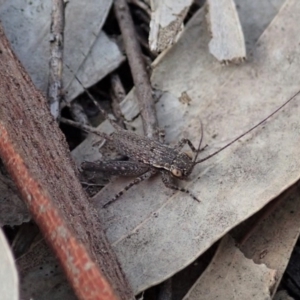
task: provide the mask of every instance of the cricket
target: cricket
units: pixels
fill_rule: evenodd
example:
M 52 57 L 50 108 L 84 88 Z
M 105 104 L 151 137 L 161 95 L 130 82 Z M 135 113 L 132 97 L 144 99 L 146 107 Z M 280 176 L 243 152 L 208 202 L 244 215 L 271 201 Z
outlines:
M 185 180 L 192 172 L 195 165 L 205 161 L 219 153 L 255 129 L 264 123 L 294 99 L 300 92 L 296 93 L 270 114 L 261 121 L 242 134 L 235 138 L 230 142 L 213 153 L 197 161 L 199 152 L 201 152 L 201 147 L 203 139 L 203 126 L 201 122 L 201 130 L 200 141 L 197 148 L 189 139 L 182 139 L 172 147 L 156 140 L 144 137 L 124 129 L 108 116 L 106 112 L 89 92 L 84 88 L 85 91 L 99 110 L 104 116 L 111 123 L 115 130 L 110 136 L 90 126 L 85 125 L 61 117 L 61 122 L 95 134 L 113 143 L 119 153 L 131 159 L 127 161 L 112 161 L 114 160 L 95 162 L 83 162 L 80 167 L 84 170 L 105 172 L 110 175 L 129 176 L 137 177 L 132 181 L 109 201 L 102 207 L 106 207 L 115 201 L 123 195 L 125 191 L 156 174 L 160 172 L 162 181 L 166 187 L 175 190 L 188 194 L 193 199 L 199 202 L 201 201 L 187 189 L 177 186 L 174 179 Z M 187 144 L 194 154 L 193 158 L 181 149 Z

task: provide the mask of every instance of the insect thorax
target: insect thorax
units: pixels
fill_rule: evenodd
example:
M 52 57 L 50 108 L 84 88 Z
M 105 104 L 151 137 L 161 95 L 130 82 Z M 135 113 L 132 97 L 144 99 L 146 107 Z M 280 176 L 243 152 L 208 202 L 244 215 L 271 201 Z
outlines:
M 144 137 L 142 137 L 134 133 L 123 130 L 114 133 L 114 142 L 117 149 L 121 154 L 125 155 L 133 160 L 141 162 L 147 165 L 155 167 L 155 168 L 164 169 L 171 172 L 171 174 L 178 178 L 184 177 L 189 174 L 193 164 L 191 157 L 186 154 L 166 145 L 154 140 Z

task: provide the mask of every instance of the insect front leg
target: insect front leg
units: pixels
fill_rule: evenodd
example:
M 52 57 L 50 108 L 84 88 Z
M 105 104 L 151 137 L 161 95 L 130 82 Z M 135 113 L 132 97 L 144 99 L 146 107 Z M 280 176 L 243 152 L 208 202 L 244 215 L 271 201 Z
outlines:
M 162 180 L 166 187 L 167 187 L 174 190 L 180 191 L 186 193 L 191 197 L 198 202 L 200 202 L 200 200 L 196 197 L 188 190 L 184 188 L 179 187 L 174 184 L 173 179 L 167 171 L 161 171 L 162 179 Z
M 117 194 L 116 194 L 114 198 L 113 198 L 105 204 L 104 203 L 103 208 L 105 208 L 112 203 L 116 201 L 119 197 L 123 195 L 124 192 L 128 190 L 135 185 L 136 185 L 145 180 L 150 178 L 152 176 L 157 173 L 157 170 L 154 168 L 148 168 L 148 171 L 140 176 L 136 178 L 132 181 L 121 191 Z
M 188 139 L 184 138 L 183 140 L 182 138 L 174 148 L 178 151 L 180 151 L 184 146 L 184 145 L 188 144 L 188 145 L 192 151 L 193 152 L 195 153 L 203 151 L 207 146 L 206 144 L 203 148 L 202 148 L 198 150 L 199 149 L 195 148 L 191 141 Z

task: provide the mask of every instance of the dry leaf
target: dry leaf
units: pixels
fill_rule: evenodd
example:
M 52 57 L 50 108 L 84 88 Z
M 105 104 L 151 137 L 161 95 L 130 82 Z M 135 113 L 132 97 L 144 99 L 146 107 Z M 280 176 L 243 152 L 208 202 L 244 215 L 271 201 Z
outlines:
M 258 265 L 251 260 L 246 258 L 240 250 L 235 247 L 234 241 L 228 234 L 222 239 L 215 256 L 209 266 L 184 298 L 184 300 L 192 300 L 237 299 L 243 300 L 252 299 L 262 300 L 271 299 L 270 294 L 270 290 L 275 283 L 276 271 L 268 268 L 262 264 Z
M 78 72 L 78 76 L 87 87 L 93 85 L 116 68 L 124 59 L 116 44 L 107 37 L 105 33 L 101 32 L 102 27 L 113 1 L 91 1 L 85 2 L 77 0 L 72 0 L 67 3 L 65 12 L 66 18 L 64 50 L 64 62 L 74 73 Z M 20 0 L 0 1 L 0 18 L 6 34 L 12 45 L 13 49 L 30 75 L 33 81 L 38 88 L 46 94 L 48 83 L 49 63 L 50 47 L 49 43 L 50 39 L 51 1 L 34 1 L 28 2 Z M 65 90 L 70 93 L 66 95 L 67 101 L 71 100 L 83 91 L 82 87 L 79 88 L 74 79 L 74 75 L 65 66 L 63 79 Z
M 161 52 L 175 43 L 183 29 L 183 21 L 185 17 L 192 2 L 191 0 L 177 0 L 179 1 L 165 0 L 161 1 L 157 0 L 151 0 L 150 3 L 152 12 L 151 17 L 149 39 L 150 50 L 157 52 Z
M 261 128 L 236 145 L 196 168 L 189 183 L 180 182 L 199 196 L 202 201 L 201 205 L 180 193 L 175 194 L 164 186 L 159 178 L 153 178 L 125 193 L 122 198 L 106 210 L 102 210 L 101 204 L 110 199 L 128 181 L 121 179 L 106 187 L 94 200 L 107 229 L 108 236 L 113 244 L 125 271 L 136 293 L 169 277 L 187 265 L 230 229 L 261 208 L 272 198 L 298 178 L 297 145 L 299 140 L 297 99 L 287 109 L 268 122 L 264 129 Z M 205 142 L 210 145 L 204 155 L 217 149 L 259 121 L 273 110 L 300 87 L 298 75 L 299 63 L 295 58 L 292 65 L 286 58 L 298 57 L 297 12 L 300 6 L 293 1 L 287 4 L 260 39 L 258 49 L 253 44 L 276 13 L 274 6 L 267 1 L 244 1 L 244 7 L 252 6 L 253 10 L 245 11 L 239 16 L 244 29 L 248 49 L 255 49 L 253 57 L 249 63 L 240 67 L 222 68 L 207 51 L 208 36 L 203 11 L 192 19 L 178 44 L 171 49 L 154 71 L 152 82 L 159 89 L 165 91 L 157 106 L 160 126 L 166 129 L 167 141 L 173 143 L 185 135 L 195 143 L 199 142 L 199 117 L 205 125 Z M 128 120 L 133 120 L 137 111 L 137 105 L 131 94 L 122 104 L 122 111 Z M 179 98 L 184 91 L 192 100 L 189 106 L 180 102 Z M 256 15 L 261 13 L 261 6 L 270 8 L 265 10 L 266 17 L 256 20 Z M 136 118 L 132 124 L 139 131 L 140 118 Z M 285 27 L 285 33 L 280 30 L 282 23 Z M 287 31 L 293 38 L 288 38 Z
M 0 294 L 2 300 L 19 300 L 19 284 L 18 275 L 14 261 L 14 259 L 9 246 L 3 233 L 1 229 L 0 232 L 0 266 L 1 264 L 0 273 Z
M 264 264 L 270 268 L 277 270 L 276 285 L 272 291 L 272 295 L 275 293 L 287 266 L 289 262 L 291 254 L 298 239 L 300 230 L 300 187 L 298 182 L 289 192 L 288 195 L 283 195 L 284 199 L 281 204 L 268 218 L 264 220 L 257 226 L 256 231 L 252 232 L 250 238 L 239 247 L 246 257 L 251 258 L 256 264 Z
M 256 212 L 299 178 L 298 165 L 299 150 L 297 146 L 299 139 L 298 102 L 296 98 L 286 109 L 278 114 L 265 125 L 217 156 L 196 167 L 188 184 L 181 182 L 202 200 L 201 205 L 181 193 L 176 193 L 164 187 L 159 178 L 154 178 L 133 188 L 106 210 L 102 210 L 102 205 L 113 197 L 128 181 L 121 179 L 107 186 L 94 200 L 107 227 L 107 235 L 113 244 L 125 271 L 135 291 L 140 291 L 169 277 L 190 263 L 214 242 L 235 226 Z M 276 18 L 260 39 L 249 63 L 245 65 L 228 69 L 220 67 L 206 51 L 208 38 L 203 12 L 194 17 L 181 39 L 168 53 L 154 71 L 152 81 L 154 87 L 165 92 L 157 105 L 157 109 L 160 126 L 166 129 L 167 142 L 176 142 L 182 137 L 188 137 L 196 144 L 199 140 L 199 118 L 205 124 L 205 141 L 209 146 L 203 156 L 213 152 L 267 116 L 300 88 L 300 80 L 298 76 L 299 63 L 296 58 L 298 49 L 297 29 L 298 30 L 297 14 L 300 9 L 298 2 L 288 1 Z M 189 106 L 184 106 L 178 99 L 183 91 L 187 92 L 192 100 Z M 131 124 L 138 127 L 136 121 Z M 285 31 L 280 30 L 284 24 Z
M 284 273 L 294 247 L 299 235 L 300 226 L 300 210 L 299 183 L 289 191 L 274 201 L 282 203 L 266 218 L 258 224 L 252 219 L 249 222 L 256 224 L 255 230 L 247 241 L 238 246 L 242 252 L 237 249 L 230 251 L 238 253 L 239 260 L 242 257 L 241 261 L 236 261 L 236 257 L 231 256 L 234 266 L 229 267 L 226 276 L 224 276 L 225 269 L 222 266 L 229 264 L 228 256 L 224 247 L 219 248 L 217 256 L 211 263 L 210 267 L 212 271 L 205 271 L 191 289 L 186 299 L 217 299 L 215 292 L 220 293 L 220 286 L 223 290 L 223 298 L 230 299 L 230 294 L 233 293 L 232 289 L 234 286 L 235 292 L 235 296 L 239 299 L 250 299 L 256 293 L 255 299 L 264 299 L 274 295 Z M 232 277 L 237 277 L 240 271 L 249 258 L 248 264 L 259 267 L 263 265 L 272 270 L 276 270 L 276 276 L 272 281 L 272 286 L 261 287 L 255 292 L 249 288 L 249 280 L 240 280 L 237 285 L 233 280 L 232 284 L 228 285 L 228 280 L 232 281 Z M 249 229 L 249 224 L 244 223 L 233 230 L 233 235 L 244 236 Z M 269 206 L 256 215 L 259 219 L 270 206 Z M 243 269 L 243 276 L 249 276 L 249 271 Z M 244 297 L 238 296 L 239 292 L 244 290 Z M 266 287 L 268 291 L 267 295 L 264 293 Z
M 210 53 L 216 57 L 220 62 L 229 62 L 238 63 L 244 61 L 246 57 L 246 53 L 245 42 L 243 33 L 234 1 L 235 0 L 221 0 L 208 0 L 208 19 L 210 30 L 212 37 L 211 41 L 209 43 L 209 47 Z
M 72 156 L 78 167 L 80 167 L 80 164 L 85 161 L 93 162 L 99 160 L 103 159 L 103 157 L 100 151 L 98 150 L 107 142 L 104 140 L 99 141 L 99 137 L 94 135 L 95 134 L 89 134 L 85 140 L 84 142 L 83 142 L 77 147 L 72 151 Z M 110 134 L 113 132 L 113 128 L 109 122 L 103 122 L 98 128 L 99 130 L 108 134 Z

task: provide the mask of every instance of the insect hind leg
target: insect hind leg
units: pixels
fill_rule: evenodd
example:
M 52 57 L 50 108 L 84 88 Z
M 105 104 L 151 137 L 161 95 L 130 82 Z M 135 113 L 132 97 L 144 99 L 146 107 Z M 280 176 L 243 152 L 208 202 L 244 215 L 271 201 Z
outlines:
M 191 193 L 188 189 L 182 188 L 177 186 L 173 183 L 172 178 L 169 173 L 163 171 L 161 172 L 162 176 L 162 180 L 165 186 L 171 189 L 186 193 L 192 198 L 198 202 L 201 202 L 198 198 Z
M 152 175 L 156 174 L 157 170 L 153 168 L 150 169 L 150 170 L 136 178 L 132 181 L 126 186 L 117 194 L 109 201 L 105 204 L 104 203 L 103 208 L 105 208 L 117 200 L 123 195 L 125 191 L 127 191 L 132 187 L 135 185 L 136 185 L 145 180 L 149 179 Z

